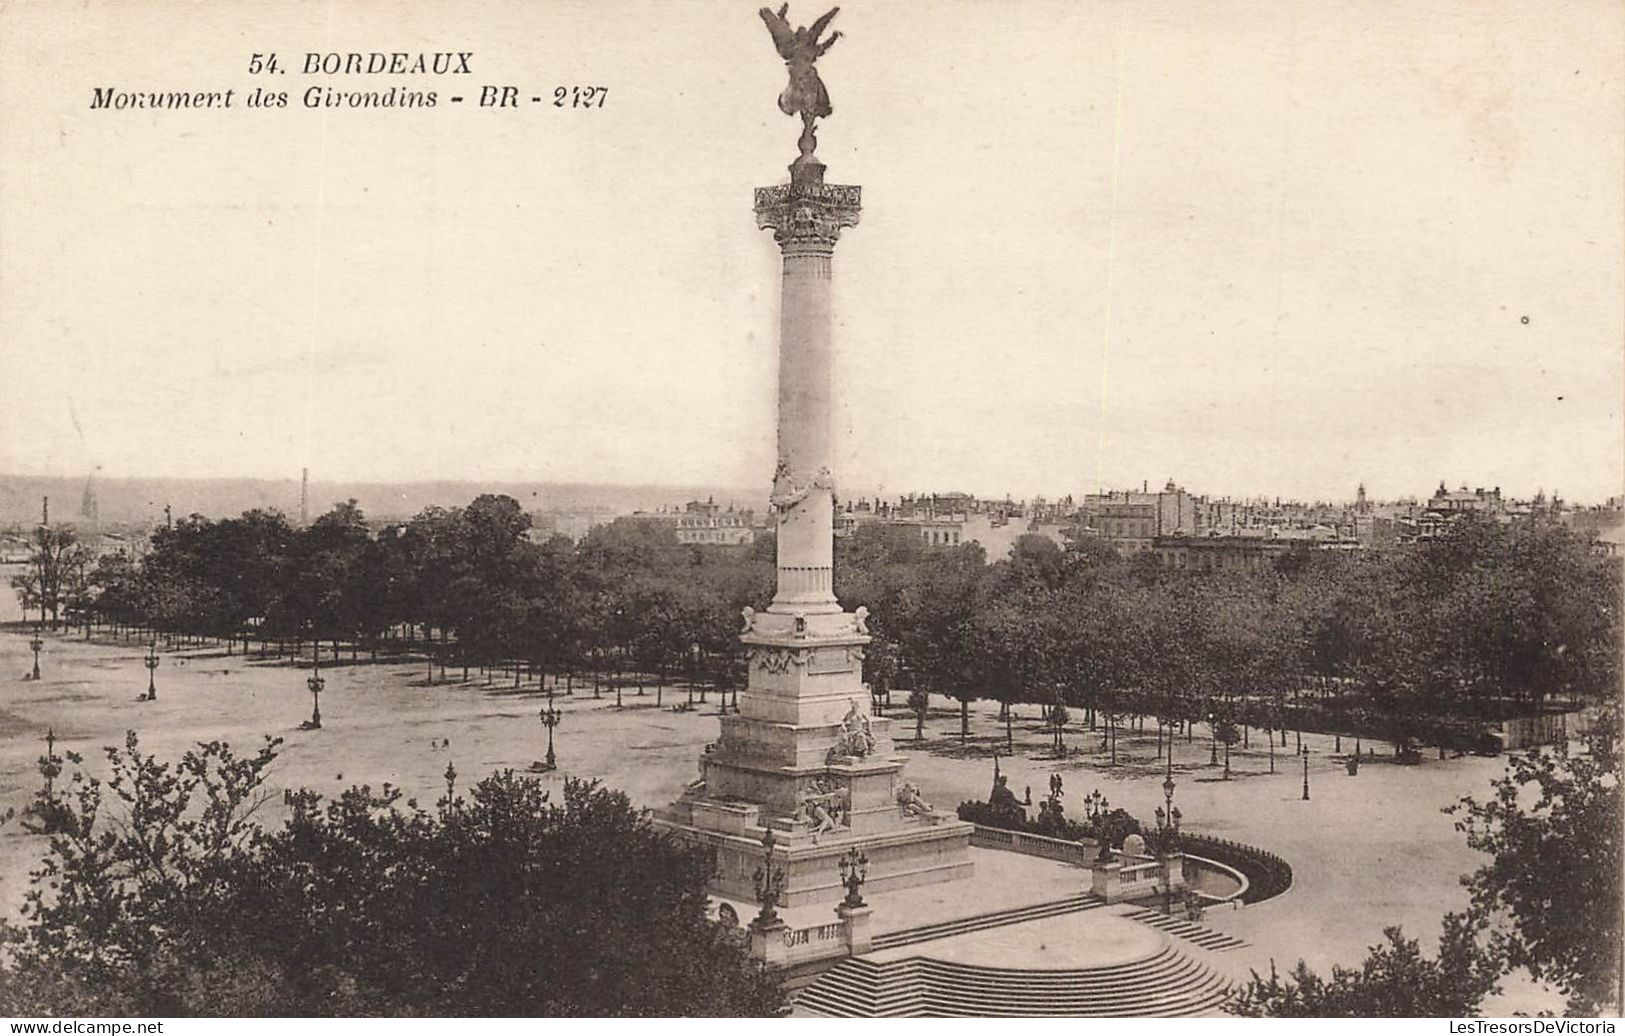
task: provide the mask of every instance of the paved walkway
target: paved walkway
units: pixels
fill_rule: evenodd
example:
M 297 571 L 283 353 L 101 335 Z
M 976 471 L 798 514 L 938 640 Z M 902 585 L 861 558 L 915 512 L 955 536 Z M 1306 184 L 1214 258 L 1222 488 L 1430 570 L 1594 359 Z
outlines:
M 311 708 L 305 669 L 210 650 L 163 654 L 157 703 L 134 701 L 147 685 L 140 644 L 87 644 L 73 637 L 48 636 L 39 683 L 19 679 L 32 663 L 26 636 L 0 633 L 0 806 L 22 806 L 40 784 L 34 768 L 47 727 L 55 727 L 60 749 L 80 751 L 90 773 L 105 773 L 101 746 L 122 744 L 125 729 L 138 730 L 144 747 L 172 760 L 198 740 L 221 737 L 248 751 L 268 732 L 286 738 L 270 790 L 305 786 L 329 795 L 356 783 L 393 784 L 427 804 L 440 796 L 448 763 L 456 767 L 461 788 L 500 767 L 523 769 L 546 751 L 538 689 L 454 682 L 426 686 L 426 665 L 399 661 L 324 669 L 323 731 L 298 731 Z M 1235 911 L 1211 909 L 1203 923 L 1254 944 L 1244 952 L 1264 970 L 1272 957 L 1285 969 L 1302 957 L 1317 970 L 1358 963 L 1388 925 L 1399 924 L 1432 952 L 1442 914 L 1467 902 L 1458 877 L 1483 863 L 1440 810 L 1465 793 L 1484 794 L 1505 760 L 1470 758 L 1440 761 L 1428 753 L 1420 766 L 1369 765 L 1351 779 L 1331 756 L 1332 738 L 1308 735 L 1312 800 L 1301 802 L 1302 767 L 1290 748 L 1277 750 L 1277 774 L 1270 775 L 1261 735 L 1249 751 L 1232 751 L 1232 781 L 1221 781 L 1202 739 L 1175 743 L 1176 799 L 1189 829 L 1268 847 L 1294 866 L 1295 888 L 1276 900 Z M 556 789 L 567 775 L 602 779 L 648 808 L 668 804 L 697 773 L 696 759 L 718 732 L 713 700 L 701 711 L 680 714 L 656 707 L 652 688 L 642 698 L 623 690 L 624 711 L 585 692 L 556 700 L 565 717 L 556 734 L 560 772 L 537 779 Z M 1000 763 L 1017 793 L 1029 785 L 1040 798 L 1053 771 L 1065 776 L 1068 813 L 1081 814 L 1081 798 L 1093 788 L 1144 819 L 1163 801 L 1153 733 L 1119 737 L 1119 766 L 1110 768 L 1098 739 L 1077 731 L 1067 741 L 1079 754 L 1058 765 L 1038 758 L 1050 741 L 1030 706 L 1016 725 L 1017 757 Z M 985 798 L 992 781 L 992 750 L 1005 751 L 994 703 L 973 707 L 973 744 L 959 747 L 957 715 L 941 708 L 928 719 L 926 743 L 912 743 L 913 723 L 900 718 L 893 730 L 909 776 L 938 808 L 951 813 L 960 801 Z M 997 865 L 980 864 L 971 895 L 951 885 L 907 890 L 875 920 L 879 931 L 922 923 L 955 911 L 978 913 L 1081 891 L 1087 879 L 1059 864 L 973 849 L 977 861 L 998 854 Z M 45 844 L 11 824 L 0 826 L 0 915 L 13 917 Z M 833 916 L 825 906 L 809 908 L 819 924 Z M 1515 999 L 1497 1010 L 1542 1006 Z M 277 794 L 263 821 L 276 824 Z M 668 690 L 667 707 L 687 696 Z

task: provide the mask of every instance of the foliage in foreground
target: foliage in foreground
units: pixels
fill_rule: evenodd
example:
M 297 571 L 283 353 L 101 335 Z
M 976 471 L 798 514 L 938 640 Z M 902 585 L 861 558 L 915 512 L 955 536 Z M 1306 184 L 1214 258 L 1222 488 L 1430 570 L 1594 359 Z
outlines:
M 106 785 L 78 776 L 61 799 L 68 824 L 51 838 L 49 855 L 35 877 L 20 926 L 1 927 L 0 1015 L 431 1015 L 561 1016 L 773 1015 L 784 1002 L 775 982 L 750 960 L 734 929 L 708 920 L 704 887 L 712 865 L 709 854 L 684 847 L 653 829 L 620 792 L 568 780 L 561 803 L 511 770 L 495 774 L 459 796 L 449 766 L 446 793 L 431 812 L 385 789 L 352 788 L 330 803 L 305 790 L 285 794 L 289 816 L 280 828 L 266 829 L 254 818 L 269 796 L 262 786 L 280 742 L 271 739 L 252 757 L 239 757 L 223 741 L 201 744 L 172 766 L 142 753 L 132 732 L 123 749 L 106 749 L 111 773 Z
M 1619 759 L 1620 716 L 1617 708 L 1605 709 L 1586 737 L 1586 752 L 1572 752 L 1567 741 L 1514 758 L 1505 774 L 1493 784 L 1493 796 L 1482 803 L 1469 796 L 1451 809 L 1472 847 L 1490 854 L 1493 859 L 1463 881 L 1471 891 L 1475 916 L 1497 924 L 1509 964 L 1557 986 L 1569 997 L 1568 1011 L 1586 1015 L 1620 1003 L 1622 811 Z
M 1424 957 L 1416 940 L 1406 939 L 1398 926 L 1384 929 L 1386 942 L 1370 948 L 1368 957 L 1357 970 L 1334 965 L 1330 978 L 1320 978 L 1302 961 L 1283 979 L 1272 964 L 1268 978 L 1255 974 L 1228 1008 L 1234 1014 L 1249 1017 L 1476 1017 L 1481 999 L 1495 991 L 1501 968 L 1497 956 L 1478 941 L 1473 923 L 1463 914 L 1445 917 L 1437 958 Z
M 1255 974 L 1230 1009 L 1239 1015 L 1284 1017 L 1473 1016 L 1501 973 L 1519 967 L 1559 988 L 1568 998 L 1567 1013 L 1591 1016 L 1620 1003 L 1622 801 L 1619 763 L 1620 715 L 1616 706 L 1604 709 L 1585 738 L 1585 752 L 1572 751 L 1567 741 L 1513 758 L 1487 802 L 1468 796 L 1446 811 L 1462 817 L 1457 824 L 1472 847 L 1490 854 L 1492 860 L 1462 879 L 1472 895 L 1467 914 L 1445 916 L 1438 958 L 1430 960 L 1396 928 L 1386 929 L 1388 944 L 1375 947 L 1359 970 L 1334 967 L 1330 979 L 1319 978 L 1302 962 L 1283 980 L 1273 967 L 1267 979 Z

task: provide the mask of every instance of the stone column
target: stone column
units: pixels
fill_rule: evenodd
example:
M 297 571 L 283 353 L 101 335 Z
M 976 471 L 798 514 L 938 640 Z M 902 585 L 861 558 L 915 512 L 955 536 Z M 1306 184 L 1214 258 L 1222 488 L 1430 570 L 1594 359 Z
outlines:
M 791 184 L 756 189 L 755 208 L 759 228 L 772 228 L 783 257 L 780 340 L 778 457 L 771 500 L 777 513 L 777 592 L 768 611 L 780 614 L 820 615 L 840 612 L 832 584 L 833 542 L 832 355 L 831 263 L 840 229 L 857 225 L 861 205 L 859 187 L 824 184 L 822 163 L 802 160 L 791 167 Z

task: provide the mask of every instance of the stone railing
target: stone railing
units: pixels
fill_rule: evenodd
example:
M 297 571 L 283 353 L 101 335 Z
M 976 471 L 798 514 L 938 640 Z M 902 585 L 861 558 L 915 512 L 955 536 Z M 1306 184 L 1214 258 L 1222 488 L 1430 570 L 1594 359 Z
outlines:
M 770 927 L 749 926 L 749 945 L 752 956 L 774 969 L 815 961 L 868 952 L 872 943 L 871 907 L 848 908 L 844 904 L 837 909 L 838 920 L 818 925 L 796 928 L 781 921 Z
M 1242 874 L 1247 883 L 1239 895 L 1242 904 L 1253 904 L 1284 893 L 1293 883 L 1292 866 L 1277 855 L 1250 845 L 1205 835 L 1187 834 L 1181 836 L 1185 847 L 1203 854 L 1202 858 L 1219 863 Z
M 1091 841 L 1074 841 L 998 828 L 975 825 L 970 844 L 976 847 L 1012 851 L 1075 864 L 1081 867 L 1091 867 L 1097 854 L 1096 844 Z
M 1250 883 L 1246 875 L 1237 869 L 1215 860 L 1187 853 L 1183 857 L 1187 882 L 1193 894 L 1209 904 L 1229 902 L 1240 899 L 1244 903 Z M 1232 882 L 1236 888 L 1219 895 L 1199 885 L 1211 885 L 1215 875 L 1222 881 Z
M 1092 865 L 1091 892 L 1109 903 L 1145 898 L 1158 893 L 1168 894 L 1181 892 L 1186 886 L 1183 859 L 1178 853 L 1163 858 L 1145 857 L 1126 854 L 1119 851 L 1114 853 L 1112 860 L 1096 862 Z

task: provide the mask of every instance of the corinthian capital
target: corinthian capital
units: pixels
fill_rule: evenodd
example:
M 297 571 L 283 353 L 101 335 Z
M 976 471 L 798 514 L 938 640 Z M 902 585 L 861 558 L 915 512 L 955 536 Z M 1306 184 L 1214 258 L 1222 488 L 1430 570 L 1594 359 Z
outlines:
M 816 183 L 791 183 L 756 189 L 754 206 L 759 229 L 773 229 L 776 243 L 782 247 L 796 245 L 832 250 L 841 229 L 858 225 L 861 208 L 861 188 L 857 186 Z

